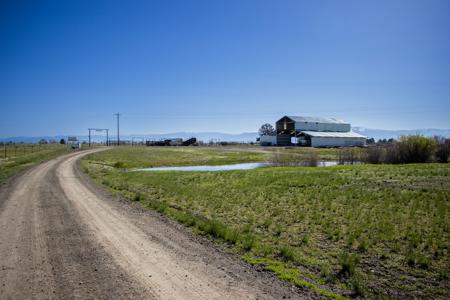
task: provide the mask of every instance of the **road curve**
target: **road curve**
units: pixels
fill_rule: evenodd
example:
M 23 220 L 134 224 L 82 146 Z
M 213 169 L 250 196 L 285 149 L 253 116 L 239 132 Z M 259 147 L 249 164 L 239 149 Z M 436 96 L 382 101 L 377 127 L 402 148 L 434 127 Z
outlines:
M 256 270 L 235 257 L 220 250 L 205 238 L 193 236 L 183 227 L 154 212 L 146 211 L 131 203 L 112 196 L 97 186 L 78 169 L 78 160 L 83 156 L 96 150 L 91 150 L 65 155 L 39 165 L 11 179 L 0 188 L 0 299 L 59 299 L 63 298 L 92 299 L 130 298 L 137 299 L 253 299 L 309 298 L 311 294 L 280 282 L 270 274 Z

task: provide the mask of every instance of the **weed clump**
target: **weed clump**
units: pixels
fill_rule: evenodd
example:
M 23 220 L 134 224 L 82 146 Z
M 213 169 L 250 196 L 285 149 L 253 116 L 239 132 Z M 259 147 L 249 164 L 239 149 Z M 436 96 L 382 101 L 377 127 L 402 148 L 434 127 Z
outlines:
M 416 267 L 417 266 L 422 269 L 428 269 L 431 263 L 430 259 L 426 256 L 421 253 L 417 250 L 412 250 L 407 254 L 406 258 L 407 264 L 412 267 Z
M 125 168 L 125 165 L 122 161 L 118 161 L 114 163 L 113 166 L 114 168 L 121 169 Z
M 340 263 L 341 269 L 339 273 L 341 276 L 346 277 L 352 277 L 355 273 L 360 260 L 359 256 L 355 254 L 350 254 L 346 252 L 345 252 L 341 254 L 340 259 Z
M 352 289 L 353 293 L 354 296 L 359 297 L 365 297 L 367 293 L 366 288 L 365 282 L 360 274 L 356 274 L 351 278 L 350 283 L 350 285 Z
M 320 267 L 320 276 L 328 283 L 334 283 L 336 280 L 335 276 L 333 275 L 331 267 L 329 263 L 323 263 Z
M 253 234 L 249 233 L 241 235 L 241 236 L 239 240 L 241 246 L 243 250 L 248 251 L 249 251 L 254 247 L 255 243 L 255 238 Z
M 284 245 L 280 247 L 280 256 L 287 261 L 293 261 L 295 256 L 294 249 L 291 247 Z
M 138 192 L 137 194 L 136 192 L 132 200 L 137 202 L 141 201 L 144 197 L 141 193 Z

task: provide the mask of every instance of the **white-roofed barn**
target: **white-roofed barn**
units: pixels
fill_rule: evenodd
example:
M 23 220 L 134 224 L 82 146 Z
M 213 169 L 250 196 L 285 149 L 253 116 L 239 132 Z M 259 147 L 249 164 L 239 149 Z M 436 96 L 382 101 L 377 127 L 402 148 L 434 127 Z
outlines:
M 324 147 L 360 146 L 364 146 L 366 141 L 366 137 L 357 133 L 351 131 L 351 124 L 335 118 L 310 117 L 298 116 L 285 116 L 276 122 L 276 145 L 285 146 L 296 144 L 301 146 Z

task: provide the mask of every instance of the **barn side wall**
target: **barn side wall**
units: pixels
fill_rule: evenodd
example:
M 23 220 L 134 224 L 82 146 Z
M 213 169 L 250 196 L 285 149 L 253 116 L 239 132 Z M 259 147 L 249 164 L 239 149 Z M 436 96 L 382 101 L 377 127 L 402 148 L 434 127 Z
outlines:
M 337 137 L 311 137 L 311 146 L 314 147 L 334 147 L 355 146 L 364 146 L 365 144 L 365 138 L 359 138 Z
M 291 139 L 291 135 L 284 134 L 280 134 L 276 136 L 277 138 L 277 145 L 280 146 L 290 146 L 292 144 Z
M 305 122 L 296 122 L 295 125 L 295 130 L 298 131 L 320 131 L 329 132 L 327 131 L 336 132 L 348 132 L 352 129 L 351 128 L 350 124 L 330 123 L 325 123 Z

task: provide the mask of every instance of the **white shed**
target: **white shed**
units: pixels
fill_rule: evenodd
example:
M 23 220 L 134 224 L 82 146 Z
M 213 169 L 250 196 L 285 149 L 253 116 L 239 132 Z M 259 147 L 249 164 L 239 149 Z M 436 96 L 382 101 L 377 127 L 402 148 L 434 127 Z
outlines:
M 300 135 L 304 137 L 307 144 L 313 147 L 335 147 L 358 146 L 364 146 L 366 142 L 366 137 L 360 134 L 351 131 L 347 132 L 334 132 L 312 131 L 302 131 Z

